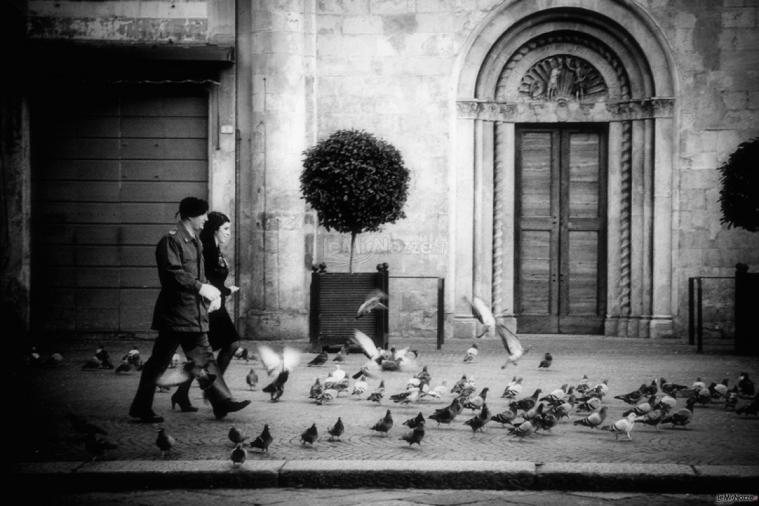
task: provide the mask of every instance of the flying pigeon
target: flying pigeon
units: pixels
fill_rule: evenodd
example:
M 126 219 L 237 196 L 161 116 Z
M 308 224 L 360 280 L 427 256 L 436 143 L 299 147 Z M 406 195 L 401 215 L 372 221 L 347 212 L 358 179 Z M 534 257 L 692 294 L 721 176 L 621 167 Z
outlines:
M 359 307 L 356 314 L 355 319 L 358 319 L 370 313 L 375 310 L 385 310 L 389 309 L 386 305 L 387 299 L 387 294 L 377 288 L 367 295 L 366 299 Z
M 276 373 L 275 379 L 270 384 L 263 388 L 263 392 L 269 393 L 271 401 L 278 401 L 284 393 L 284 386 L 288 379 L 290 371 L 299 363 L 300 357 L 300 352 L 292 348 L 285 346 L 281 355 L 276 353 L 269 347 L 265 345 L 258 345 L 260 359 L 270 377 Z
M 500 368 L 505 369 L 509 362 L 517 366 L 518 361 L 524 354 L 528 352 L 530 348 L 524 348 L 521 343 L 518 337 L 503 324 L 499 322 L 496 326 L 496 331 L 500 338 L 507 353 L 507 362 Z
M 480 338 L 496 327 L 496 321 L 494 316 L 490 309 L 480 298 L 475 296 L 471 301 L 468 298 L 464 297 L 464 299 L 470 307 L 473 315 L 483 326 L 483 331 L 475 337 Z
M 384 361 L 386 357 L 376 346 L 372 339 L 358 329 L 354 329 L 353 341 L 360 347 L 362 351 L 371 361 L 365 366 L 367 369 L 371 366 L 375 367 L 379 365 Z

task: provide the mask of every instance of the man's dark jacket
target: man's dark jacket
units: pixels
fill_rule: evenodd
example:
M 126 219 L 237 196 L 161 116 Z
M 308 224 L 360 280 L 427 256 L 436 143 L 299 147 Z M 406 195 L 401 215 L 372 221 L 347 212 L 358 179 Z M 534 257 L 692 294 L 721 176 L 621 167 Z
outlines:
M 161 286 L 161 290 L 155 305 L 152 326 L 156 330 L 168 330 L 182 332 L 208 332 L 208 318 L 207 305 L 199 293 L 202 284 L 207 282 L 205 276 L 201 241 L 187 230 L 181 221 L 175 229 L 171 231 L 160 240 L 156 248 L 156 259 Z

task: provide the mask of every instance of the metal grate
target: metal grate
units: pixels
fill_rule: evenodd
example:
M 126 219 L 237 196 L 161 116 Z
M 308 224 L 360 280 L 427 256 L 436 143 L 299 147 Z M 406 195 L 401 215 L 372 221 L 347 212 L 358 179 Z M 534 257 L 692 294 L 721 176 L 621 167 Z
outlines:
M 359 329 L 373 339 L 376 345 L 385 348 L 387 347 L 388 311 L 376 311 L 359 319 L 355 318 L 358 307 L 365 299 L 368 293 L 377 288 L 381 289 L 387 293 L 388 285 L 387 271 L 373 273 L 336 273 L 312 272 L 311 295 L 310 340 L 313 346 L 339 346 L 346 343 L 350 343 L 355 329 Z

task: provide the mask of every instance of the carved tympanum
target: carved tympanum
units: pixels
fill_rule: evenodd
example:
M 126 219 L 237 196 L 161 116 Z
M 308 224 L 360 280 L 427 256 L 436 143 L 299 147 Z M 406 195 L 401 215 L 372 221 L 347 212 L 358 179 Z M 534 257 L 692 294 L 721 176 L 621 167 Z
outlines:
M 576 100 L 581 101 L 593 101 L 606 96 L 607 88 L 605 81 L 596 68 L 583 59 L 569 55 L 556 55 L 543 59 L 532 66 L 522 78 L 519 89 L 520 94 L 531 100 L 560 101 Z

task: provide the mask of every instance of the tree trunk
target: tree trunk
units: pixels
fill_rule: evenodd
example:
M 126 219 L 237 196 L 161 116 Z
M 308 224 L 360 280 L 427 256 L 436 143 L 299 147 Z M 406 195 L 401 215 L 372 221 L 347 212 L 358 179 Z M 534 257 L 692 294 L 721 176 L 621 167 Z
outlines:
M 349 263 L 349 273 L 353 273 L 352 267 L 354 254 L 355 242 L 357 234 L 356 232 L 351 232 L 351 242 L 350 246 Z

